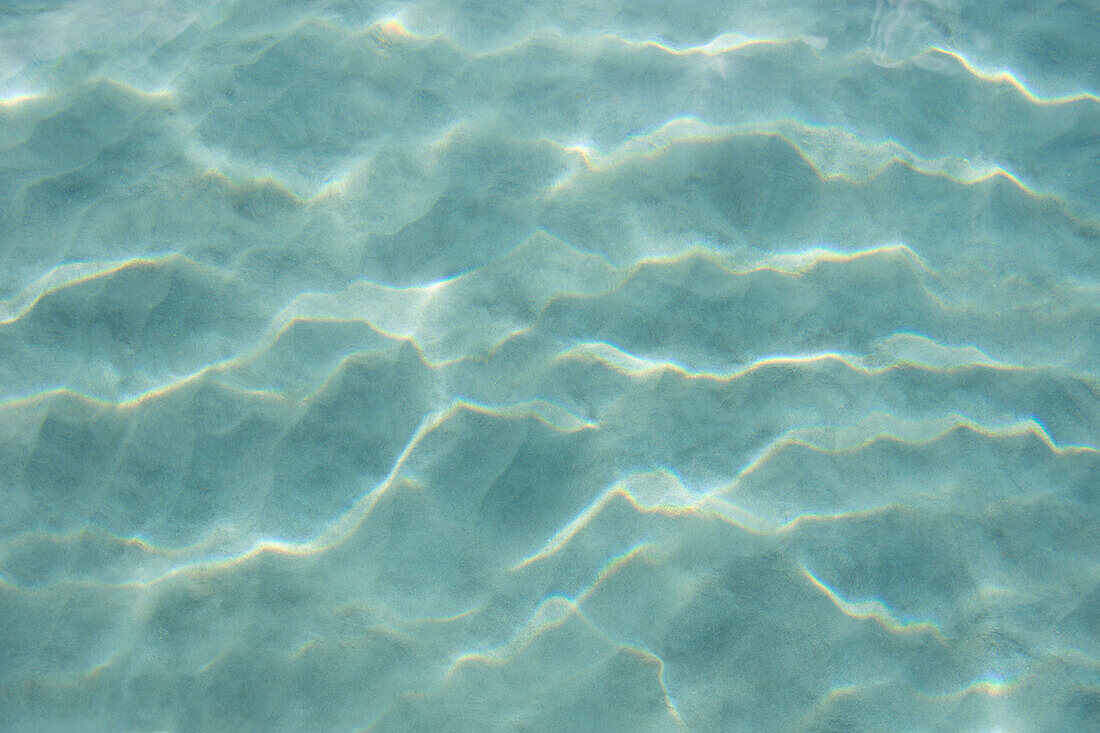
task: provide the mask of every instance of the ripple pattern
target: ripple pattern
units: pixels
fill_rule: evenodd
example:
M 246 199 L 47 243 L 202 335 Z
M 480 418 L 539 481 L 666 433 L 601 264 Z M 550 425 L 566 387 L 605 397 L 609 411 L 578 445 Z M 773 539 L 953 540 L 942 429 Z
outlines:
M 29 0 L 0 8 L 0 730 L 19 731 L 1087 731 L 1100 721 L 1100 101 L 1100 9 L 1085 1 L 1023 11 L 1013 2 L 713 3 L 306 0 Z

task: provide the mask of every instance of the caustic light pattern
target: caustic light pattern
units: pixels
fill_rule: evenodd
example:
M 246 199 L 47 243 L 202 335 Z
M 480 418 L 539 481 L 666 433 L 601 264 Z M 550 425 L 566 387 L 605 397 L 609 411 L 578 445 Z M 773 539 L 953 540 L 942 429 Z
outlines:
M 1088 731 L 1100 722 L 1100 357 L 1100 10 L 1095 3 L 913 2 L 508 2 L 308 0 L 19 0 L 0 7 L 0 730 L 35 731 Z

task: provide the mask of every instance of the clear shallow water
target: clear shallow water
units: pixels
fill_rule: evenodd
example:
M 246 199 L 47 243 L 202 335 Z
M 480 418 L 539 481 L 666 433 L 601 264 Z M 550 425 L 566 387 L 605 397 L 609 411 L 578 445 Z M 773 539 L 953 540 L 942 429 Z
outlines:
M 145 2 L 7 2 L 0 15 L 0 727 L 6 730 L 1085 731 L 1100 721 L 1100 384 L 1100 61 L 1100 12 L 1092 2 L 1034 10 L 1009 3 L 583 3 Z

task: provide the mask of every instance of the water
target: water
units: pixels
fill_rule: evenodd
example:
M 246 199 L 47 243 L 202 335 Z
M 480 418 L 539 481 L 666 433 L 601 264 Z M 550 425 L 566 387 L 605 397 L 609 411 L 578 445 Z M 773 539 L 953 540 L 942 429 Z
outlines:
M 1093 3 L 918 2 L 474 2 L 17 0 L 0 9 L 0 725 L 12 731 L 1100 731 L 1100 246 L 1100 9 Z

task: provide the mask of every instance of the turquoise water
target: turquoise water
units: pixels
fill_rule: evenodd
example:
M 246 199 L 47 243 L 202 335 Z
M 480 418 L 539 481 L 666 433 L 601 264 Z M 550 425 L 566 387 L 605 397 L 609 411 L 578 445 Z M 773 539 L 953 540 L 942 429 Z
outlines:
M 1100 731 L 1100 35 L 1096 2 L 1028 4 L 966 0 L 851 2 L 361 2 L 350 0 L 10 0 L 0 7 L 0 730 L 24 731 Z

